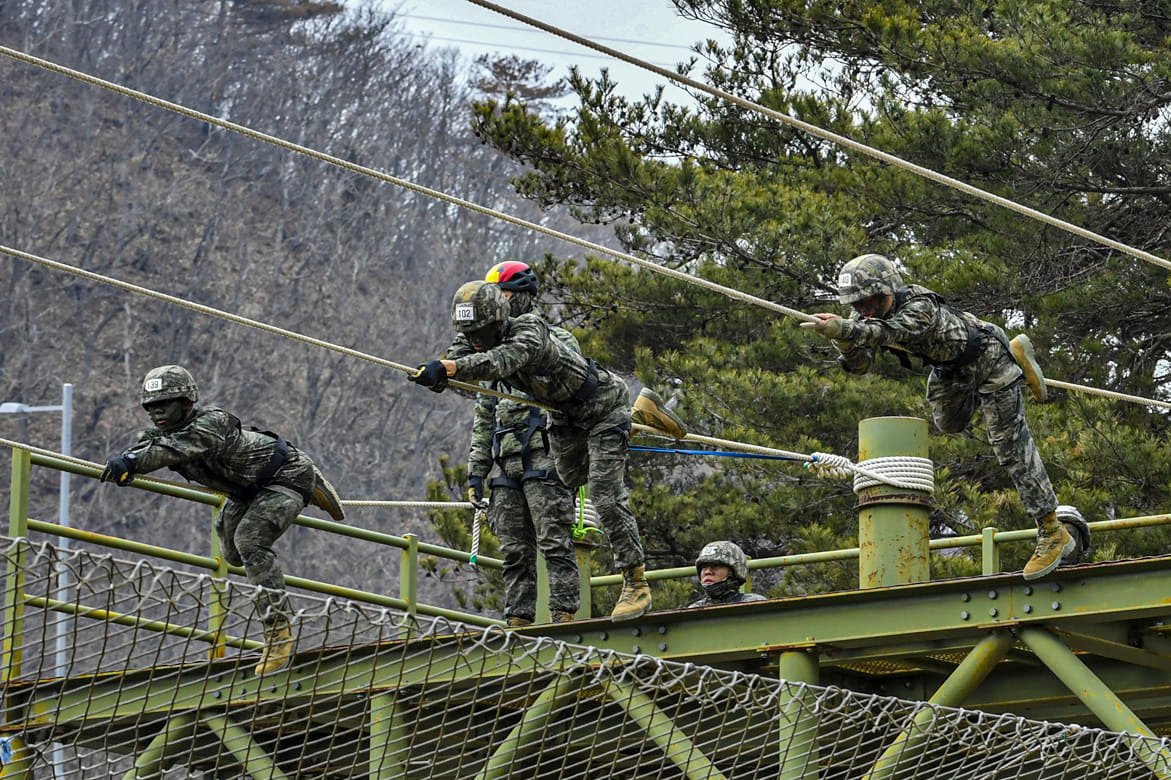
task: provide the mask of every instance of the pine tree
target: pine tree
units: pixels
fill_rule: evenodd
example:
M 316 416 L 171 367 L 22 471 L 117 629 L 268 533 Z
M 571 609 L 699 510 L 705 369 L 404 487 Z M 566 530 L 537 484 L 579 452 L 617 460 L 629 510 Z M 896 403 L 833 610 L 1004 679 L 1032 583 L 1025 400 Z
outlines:
M 1171 304 L 1167 271 L 707 95 L 691 106 L 669 105 L 656 95 L 635 102 L 618 95 L 606 75 L 591 80 L 575 73 L 576 110 L 552 121 L 491 99 L 477 105 L 473 127 L 481 137 L 529 167 L 514 181 L 520 193 L 542 204 L 570 204 L 581 221 L 612 224 L 627 250 L 806 312 L 838 309 L 833 299 L 835 271 L 846 259 L 869 250 L 895 257 L 911 279 L 1010 331 L 1028 330 L 1050 377 L 1150 397 L 1166 397 Z M 734 34 L 731 46 L 704 45 L 706 83 L 1144 250 L 1166 254 L 1171 190 L 1163 175 L 1171 153 L 1166 125 L 1171 61 L 1164 55 L 1171 19 L 1150 4 L 1031 0 L 974 7 L 950 2 L 870 3 L 821 0 L 676 0 L 680 12 L 724 26 Z M 832 348 L 769 312 L 602 258 L 582 264 L 550 262 L 542 270 L 588 353 L 653 385 L 671 377 L 682 382 L 681 412 L 696 432 L 803 452 L 819 450 L 855 455 L 857 420 L 882 415 L 930 416 L 922 396 L 925 373 L 888 360 L 863 379 L 837 372 Z M 752 556 L 848 546 L 856 533 L 850 488 L 785 464 L 640 456 L 633 474 L 635 504 L 653 563 L 679 566 L 711 539 L 732 538 Z M 1150 408 L 1057 391 L 1055 404 L 1027 409 L 1061 502 L 1077 504 L 1090 520 L 1160 512 L 1168 506 L 1171 463 L 1163 450 L 1167 415 Z M 1030 526 L 1005 471 L 997 466 L 978 418 L 967 433 L 931 438 L 938 475 L 934 528 L 956 532 Z M 848 569 L 790 572 L 779 593 L 851 585 Z M 1107 540 L 1105 555 L 1145 554 L 1163 549 L 1161 533 L 1135 532 Z M 957 557 L 938 564 L 952 574 L 977 571 L 972 561 Z M 1028 549 L 1007 554 L 1004 565 L 1020 567 Z

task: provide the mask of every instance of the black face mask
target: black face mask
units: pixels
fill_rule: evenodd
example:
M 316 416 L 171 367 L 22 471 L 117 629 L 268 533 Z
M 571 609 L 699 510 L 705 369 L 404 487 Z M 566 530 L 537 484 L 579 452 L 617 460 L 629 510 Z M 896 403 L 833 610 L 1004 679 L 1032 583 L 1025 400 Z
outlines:
M 509 301 L 510 305 L 510 315 L 513 317 L 518 317 L 524 314 L 528 313 L 532 310 L 534 295 L 528 291 L 514 291 Z
M 725 579 L 702 587 L 706 595 L 713 600 L 722 600 L 728 596 L 738 591 L 742 583 L 734 577 L 729 577 Z
M 468 340 L 477 351 L 486 351 L 495 347 L 501 342 L 504 328 L 504 323 L 493 323 L 493 324 L 471 331 L 465 332 L 465 335 Z

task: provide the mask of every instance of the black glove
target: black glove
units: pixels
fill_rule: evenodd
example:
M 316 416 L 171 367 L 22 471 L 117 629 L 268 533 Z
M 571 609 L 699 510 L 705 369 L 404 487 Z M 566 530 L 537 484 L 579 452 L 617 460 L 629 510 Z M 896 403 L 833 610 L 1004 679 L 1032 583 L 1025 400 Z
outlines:
M 484 498 L 484 494 L 483 477 L 471 474 L 468 478 L 469 488 L 467 492 L 468 499 L 476 509 L 482 509 L 486 507 L 487 503 Z
M 100 482 L 108 482 L 112 481 L 121 486 L 129 485 L 135 469 L 135 457 L 133 453 L 125 453 L 108 460 L 99 478 Z
M 437 359 L 419 365 L 415 374 L 408 376 L 409 380 L 426 387 L 434 392 L 442 392 L 447 387 L 448 381 L 447 373 L 442 361 Z

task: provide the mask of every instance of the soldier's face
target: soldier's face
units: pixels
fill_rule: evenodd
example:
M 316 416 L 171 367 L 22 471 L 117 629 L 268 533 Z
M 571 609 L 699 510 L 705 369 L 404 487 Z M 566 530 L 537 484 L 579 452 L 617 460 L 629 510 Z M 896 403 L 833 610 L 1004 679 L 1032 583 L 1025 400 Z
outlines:
M 185 399 L 168 399 L 145 404 L 144 407 L 152 423 L 156 427 L 165 432 L 177 429 L 185 419 L 192 406 L 191 402 Z
M 865 319 L 884 317 L 889 312 L 894 300 L 894 296 L 890 294 L 877 294 L 852 303 L 853 307 L 858 314 Z
M 702 586 L 706 586 L 721 582 L 727 579 L 731 572 L 728 566 L 720 564 L 704 564 L 700 571 L 700 582 Z
M 499 341 L 499 328 L 496 324 L 465 333 L 473 348 L 478 352 L 486 351 L 498 345 Z

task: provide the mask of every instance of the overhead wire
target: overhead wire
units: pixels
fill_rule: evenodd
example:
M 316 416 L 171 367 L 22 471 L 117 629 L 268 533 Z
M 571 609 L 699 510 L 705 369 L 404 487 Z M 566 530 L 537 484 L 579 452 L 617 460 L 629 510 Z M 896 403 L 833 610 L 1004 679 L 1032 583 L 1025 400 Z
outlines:
M 750 303 L 804 321 L 814 322 L 816 318 L 800 311 L 618 250 L 531 222 L 515 216 L 334 156 L 176 103 L 1 45 L 0 55 L 42 68 L 90 85 L 99 87 L 190 118 L 327 163 L 351 172 L 368 176 L 441 201 L 625 261 L 659 274 L 700 286 L 737 300 Z
M 0 244 L 1 253 L 55 270 L 60 271 L 146 297 L 162 301 L 209 316 L 225 320 L 313 346 L 325 349 L 398 371 L 414 374 L 418 369 L 351 348 L 329 342 L 283 328 L 131 283 L 74 266 L 45 258 Z M 547 405 L 482 386 L 449 380 L 448 385 L 469 391 L 519 401 L 546 409 L 552 409 Z
M 1154 254 L 1106 237 L 1092 231 L 899 157 L 717 88 L 607 46 L 486 0 L 466 0 L 473 4 L 628 63 L 653 72 L 674 82 L 722 99 L 741 107 L 767 116 L 819 138 L 858 152 L 972 196 L 1161 267 L 1171 271 L 1171 261 Z

